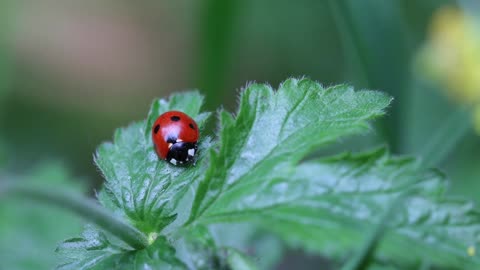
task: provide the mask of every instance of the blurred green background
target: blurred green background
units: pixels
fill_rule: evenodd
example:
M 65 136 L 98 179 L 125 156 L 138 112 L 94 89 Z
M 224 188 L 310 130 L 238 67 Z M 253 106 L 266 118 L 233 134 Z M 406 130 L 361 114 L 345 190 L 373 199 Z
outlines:
M 252 0 L 74 1 L 32 0 L 10 1 L 2 0 L 0 9 L 0 170 L 17 175 L 39 175 L 35 168 L 51 161 L 60 162 L 49 169 L 67 171 L 91 190 L 100 186 L 102 179 L 92 160 L 96 146 L 112 137 L 114 129 L 145 117 L 151 101 L 157 97 L 164 97 L 173 91 L 197 88 L 206 96 L 206 109 L 213 110 L 222 105 L 231 110 L 235 109 L 238 91 L 249 81 L 267 82 L 274 86 L 289 77 L 307 76 L 326 85 L 349 83 L 357 89 L 365 88 L 384 91 L 396 98 L 387 116 L 377 123 L 374 133 L 344 143 L 341 149 L 365 149 L 374 145 L 388 144 L 393 153 L 419 155 L 448 117 L 456 112 L 461 105 L 452 95 L 445 82 L 429 78 L 418 64 L 419 55 L 430 39 L 430 25 L 437 12 L 448 6 L 468 11 L 473 18 L 478 18 L 480 11 L 477 1 L 417 0 L 388 1 L 380 0 L 297 0 Z M 480 139 L 471 127 L 454 146 L 446 159 L 437 164 L 452 180 L 450 192 L 480 201 Z M 12 210 L 17 204 L 2 201 L 0 209 L 0 251 L 6 248 L 23 213 Z M 289 263 L 312 265 L 318 261 L 294 251 L 279 266 L 288 269 Z M 61 241 L 67 234 L 60 231 L 52 239 L 53 243 Z M 68 216 L 72 221 L 74 231 L 80 226 L 74 217 Z M 48 269 L 54 261 L 41 264 Z M 45 243 L 36 243 L 39 249 L 44 248 Z M 467 114 L 462 121 L 471 122 Z

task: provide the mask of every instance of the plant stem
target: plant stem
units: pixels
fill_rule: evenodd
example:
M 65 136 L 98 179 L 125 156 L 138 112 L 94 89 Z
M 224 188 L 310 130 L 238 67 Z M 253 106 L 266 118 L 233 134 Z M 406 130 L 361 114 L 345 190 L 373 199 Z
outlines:
M 20 197 L 30 199 L 34 201 L 50 204 L 68 209 L 94 223 L 103 229 L 111 233 L 135 249 L 142 249 L 148 246 L 148 241 L 145 235 L 134 227 L 126 223 L 108 211 L 93 200 L 80 196 L 69 191 L 55 190 L 55 191 L 46 188 L 32 187 L 21 184 L 8 182 L 0 184 L 0 195 L 6 195 Z
M 458 143 L 467 133 L 471 129 L 470 112 L 469 107 L 460 107 L 457 111 L 452 114 L 433 134 L 428 140 L 425 146 L 420 152 L 420 157 L 422 155 L 425 166 L 432 167 L 437 165 L 447 157 Z
M 373 13 L 364 17 L 363 12 L 356 12 L 360 7 L 355 1 L 345 0 L 327 0 L 339 36 L 343 52 L 347 61 L 347 77 L 353 79 L 354 84 L 357 88 L 378 89 L 389 89 L 388 93 L 395 97 L 396 103 L 401 105 L 409 90 L 405 82 L 409 81 L 410 75 L 407 71 L 410 66 L 409 60 L 412 53 L 410 40 L 406 33 L 408 33 L 402 23 L 400 13 L 394 9 L 399 7 L 392 1 L 384 1 L 392 4 L 380 5 L 366 2 L 360 9 L 371 10 L 371 7 L 378 6 L 380 14 L 382 9 L 391 6 L 392 16 L 387 19 Z M 388 116 L 378 122 L 380 135 L 389 141 L 389 147 L 394 153 L 399 152 L 401 138 L 398 124 L 401 120 L 403 115 L 400 107 L 396 105 L 389 110 Z M 382 23 L 384 29 L 379 30 L 379 34 L 388 40 L 388 49 L 382 47 L 382 63 L 395 61 L 396 65 L 392 65 L 387 69 L 380 65 L 378 53 L 378 41 L 371 34 L 371 25 L 375 23 Z
M 11 53 L 9 49 L 8 42 L 7 41 L 10 33 L 11 35 L 12 23 L 11 24 L 13 4 L 11 1 L 1 1 L 0 4 L 0 102 L 2 99 L 2 95 L 4 95 L 9 89 L 11 81 L 12 69 Z
M 198 57 L 194 73 L 198 75 L 195 78 L 200 89 L 209 93 L 205 106 L 211 109 L 218 107 L 227 92 L 224 88 L 232 72 L 231 67 L 232 50 L 235 44 L 234 41 L 235 33 L 237 29 L 239 13 L 240 9 L 244 2 L 239 0 L 202 0 L 201 3 L 199 29 L 198 43 L 199 50 L 196 54 Z
M 349 56 L 350 64 L 354 66 L 355 76 L 354 80 L 362 87 L 368 88 L 371 84 L 370 77 L 368 73 L 369 67 L 366 54 L 365 53 L 366 49 L 364 48 L 360 38 L 361 36 L 358 32 L 354 22 L 352 21 L 347 4 L 344 3 L 344 0 L 328 0 L 328 4 L 334 20 L 341 42 L 343 52 Z

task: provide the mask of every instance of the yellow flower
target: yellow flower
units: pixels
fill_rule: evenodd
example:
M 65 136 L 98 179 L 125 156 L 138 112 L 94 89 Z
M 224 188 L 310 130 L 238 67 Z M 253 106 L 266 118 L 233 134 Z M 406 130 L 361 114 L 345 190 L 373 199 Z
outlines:
M 419 55 L 419 61 L 422 72 L 430 78 L 443 85 L 448 96 L 457 101 L 464 104 L 473 105 L 475 109 L 473 114 L 475 130 L 480 134 L 480 22 L 473 17 L 456 8 L 450 7 L 444 7 L 434 14 L 429 30 L 429 35 L 426 43 Z
M 468 256 L 472 257 L 475 256 L 476 250 L 474 246 L 470 246 L 467 248 L 467 252 Z

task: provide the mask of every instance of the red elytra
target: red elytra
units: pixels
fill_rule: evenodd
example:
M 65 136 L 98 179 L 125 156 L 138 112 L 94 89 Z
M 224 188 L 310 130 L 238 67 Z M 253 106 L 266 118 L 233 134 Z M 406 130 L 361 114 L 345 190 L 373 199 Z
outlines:
M 162 159 L 164 159 L 175 165 L 187 163 L 192 161 L 197 151 L 197 142 L 199 138 L 199 132 L 197 123 L 188 115 L 179 111 L 168 111 L 158 117 L 152 127 L 152 139 L 158 156 Z

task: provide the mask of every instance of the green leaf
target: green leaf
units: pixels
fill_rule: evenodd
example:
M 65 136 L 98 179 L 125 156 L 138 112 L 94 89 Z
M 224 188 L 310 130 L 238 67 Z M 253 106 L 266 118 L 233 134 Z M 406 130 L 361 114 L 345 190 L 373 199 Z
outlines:
M 192 227 L 181 233 L 181 238 L 175 241 L 177 251 L 177 255 L 181 260 L 187 264 L 189 269 L 204 270 L 209 270 L 213 269 L 220 270 L 249 270 L 249 269 L 253 270 L 257 269 L 254 263 L 246 256 L 236 249 L 229 247 L 217 246 L 210 231 L 205 226 L 198 226 Z
M 199 146 L 199 153 L 197 165 L 188 167 L 177 167 L 160 160 L 155 153 L 151 137 L 151 127 L 156 118 L 164 112 L 171 110 L 179 110 L 188 114 L 196 120 L 201 129 L 204 125 L 210 113 L 199 113 L 203 98 L 197 91 L 171 95 L 168 101 L 161 99 L 153 102 L 147 120 L 134 123 L 125 128 L 119 129 L 115 132 L 113 143 L 104 143 L 97 150 L 95 161 L 105 177 L 104 189 L 97 196 L 102 205 L 115 212 L 120 216 L 127 219 L 148 236 L 152 244 L 145 250 L 133 251 L 114 241 L 116 238 L 108 237 L 101 231 L 90 227 L 85 231 L 83 237 L 69 240 L 63 243 L 59 248 L 62 257 L 67 258 L 66 263 L 62 265 L 62 269 L 131 269 L 142 266 L 153 268 L 170 269 L 182 269 L 186 267 L 176 259 L 174 249 L 169 247 L 165 237 L 159 234 L 165 227 L 174 221 L 177 215 L 177 205 L 194 180 L 202 176 L 207 166 L 201 165 L 206 153 L 205 149 L 210 147 L 211 143 L 209 136 L 202 136 Z
M 155 268 L 160 264 L 176 267 L 193 269 L 229 267 L 250 269 L 254 266 L 239 254 L 228 257 L 230 247 L 217 247 L 207 228 L 197 229 L 216 223 L 249 221 L 274 232 L 287 243 L 343 260 L 363 243 L 368 232 L 379 222 L 379 218 L 398 197 L 408 194 L 405 203 L 389 222 L 388 231 L 380 243 L 374 259 L 382 266 L 392 261 L 406 270 L 418 265 L 422 258 L 430 258 L 433 266 L 473 268 L 480 265 L 479 258 L 467 254 L 478 243 L 480 218 L 471 204 L 445 197 L 445 179 L 439 172 L 422 170 L 415 160 L 403 158 L 393 158 L 384 150 L 354 155 L 346 154 L 330 157 L 312 159 L 319 149 L 344 137 L 369 131 L 368 121 L 383 114 L 392 99 L 382 93 L 371 91 L 356 91 L 345 85 L 325 88 L 308 79 L 291 79 L 283 83 L 277 91 L 266 85 L 251 84 L 241 93 L 239 112 L 234 116 L 223 110 L 219 111 L 219 138 L 212 143 L 209 137 L 201 135 L 199 160 L 195 166 L 177 167 L 159 160 L 154 151 L 150 136 L 151 125 L 158 115 L 168 110 L 181 110 L 192 116 L 202 128 L 209 114 L 199 113 L 203 99 L 197 92 L 172 95 L 169 100 L 154 101 L 147 119 L 116 131 L 113 143 L 105 143 L 97 150 L 96 161 L 106 179 L 105 188 L 98 197 L 102 204 L 127 219 L 148 236 L 152 245 L 145 250 L 131 251 L 97 230 L 87 231 L 84 237 L 67 241 L 61 248 L 70 260 L 63 267 L 90 269 L 109 269 L 126 266 L 131 268 L 144 266 Z M 193 240 L 186 240 L 184 248 L 172 237 L 186 238 L 190 235 Z
M 266 85 L 252 84 L 241 93 L 239 111 L 235 118 L 224 110 L 220 114 L 221 127 L 220 136 L 220 150 L 211 152 L 211 164 L 206 176 L 200 184 L 194 203 L 190 222 L 203 215 L 202 219 L 209 220 L 226 216 L 248 214 L 252 211 L 258 210 L 285 203 L 297 196 L 303 196 L 304 189 L 290 190 L 288 186 L 277 181 L 286 175 L 291 175 L 296 165 L 320 146 L 333 142 L 345 136 L 368 131 L 367 120 L 383 114 L 392 99 L 380 92 L 366 91 L 354 92 L 352 88 L 345 85 L 324 88 L 317 83 L 307 79 L 298 80 L 290 79 L 283 83 L 277 91 Z M 270 195 L 264 198 L 257 195 L 262 192 Z
M 134 123 L 126 128 L 116 130 L 113 143 L 104 143 L 98 148 L 95 161 L 105 177 L 105 190 L 99 196 L 100 202 L 105 206 L 128 218 L 134 225 L 146 234 L 159 232 L 176 218 L 175 210 L 177 203 L 194 179 L 202 175 L 206 167 L 201 165 L 206 152 L 206 148 L 210 147 L 210 139 L 204 135 L 199 146 L 199 152 L 198 165 L 187 169 L 173 166 L 159 159 L 154 150 L 151 138 L 151 127 L 156 118 L 164 112 L 171 110 L 179 110 L 188 114 L 197 121 L 201 129 L 210 114 L 199 112 L 204 99 L 197 91 L 171 95 L 168 101 L 161 99 L 153 103 L 147 120 Z
M 263 229 L 253 222 L 249 223 L 221 223 L 208 226 L 210 232 L 215 238 L 215 242 L 217 246 L 233 248 L 240 251 L 248 251 L 248 254 L 254 256 L 256 265 L 260 269 L 272 269 L 282 261 L 282 259 L 286 252 L 287 245 L 269 230 Z
M 377 256 L 382 259 L 399 261 L 406 265 L 415 265 L 423 256 L 435 256 L 433 262 L 441 266 L 470 265 L 479 263 L 476 258 L 468 257 L 467 248 L 478 241 L 480 219 L 470 203 L 445 198 L 445 179 L 436 171 L 422 171 L 417 162 L 407 159 L 392 158 L 382 150 L 357 156 L 343 155 L 331 158 L 309 161 L 302 161 L 320 147 L 345 136 L 368 131 L 367 120 L 382 114 L 384 108 L 390 103 L 390 98 L 378 92 L 366 91 L 355 92 L 347 86 L 324 88 L 311 80 L 287 80 L 277 91 L 265 85 L 251 84 L 241 95 L 239 112 L 235 117 L 224 111 L 220 112 L 221 127 L 218 151 L 211 150 L 210 167 L 204 179 L 200 182 L 189 222 L 209 224 L 221 222 L 256 221 L 277 232 L 291 242 L 328 255 L 345 256 L 345 251 L 351 251 L 363 242 L 365 233 L 378 222 L 378 218 L 397 197 L 413 187 L 421 191 L 407 199 L 405 207 L 395 217 L 390 225 L 393 229 L 382 242 Z M 412 249 L 405 245 L 416 245 Z M 413 253 L 405 253 L 406 248 Z
M 369 231 L 373 229 L 381 215 L 397 197 L 412 189 L 416 192 L 408 197 L 388 224 L 389 228 L 387 235 L 383 238 L 375 255 L 380 260 L 393 261 L 403 265 L 403 270 L 421 264 L 422 258 L 428 258 L 433 265 L 467 269 L 480 266 L 480 257 L 470 257 L 467 250 L 478 243 L 480 232 L 480 214 L 474 208 L 472 204 L 461 200 L 448 198 L 445 194 L 446 182 L 444 176 L 436 171 L 425 171 L 421 169 L 418 162 L 411 159 L 390 157 L 383 149 L 375 152 L 356 155 L 342 155 L 330 158 L 307 161 L 299 165 L 292 174 L 281 179 L 277 179 L 277 184 L 286 185 L 289 193 L 304 194 L 300 197 L 292 198 L 288 203 L 271 207 L 260 213 L 262 225 L 272 229 L 291 244 L 302 247 L 334 257 L 341 258 L 354 248 L 360 247 Z M 272 194 L 261 192 L 256 194 L 259 200 L 273 200 Z
M 179 269 L 177 270 L 187 269 L 185 265 L 175 257 L 175 251 L 168 243 L 165 237 L 159 237 L 146 249 L 134 251 L 126 249 L 120 245 L 110 241 L 106 235 L 92 226 L 88 226 L 81 237 L 77 238 L 73 238 L 65 241 L 57 248 L 57 252 L 61 253 L 65 261 L 56 269 L 63 270 L 87 270 L 114 269 L 118 270 L 145 269 Z
M 198 226 L 194 227 L 191 227 L 180 234 L 181 237 L 175 241 L 175 247 L 177 250 L 177 255 L 186 265 L 187 263 L 189 269 L 203 270 L 218 269 L 225 269 L 227 264 L 222 252 L 217 246 L 212 236 L 207 228 L 203 226 Z

